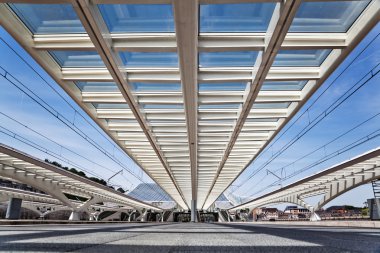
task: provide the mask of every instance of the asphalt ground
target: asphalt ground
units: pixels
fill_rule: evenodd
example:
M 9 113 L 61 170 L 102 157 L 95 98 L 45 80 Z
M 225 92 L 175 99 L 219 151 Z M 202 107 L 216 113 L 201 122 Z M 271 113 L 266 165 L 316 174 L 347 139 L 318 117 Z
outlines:
M 47 225 L 0 226 L 0 252 L 99 252 L 103 253 L 110 252 L 147 252 L 151 253 L 168 252 L 172 253 L 189 252 L 293 252 L 380 252 L 380 229 L 307 226 L 268 224 L 240 223 L 216 223 L 212 224 L 198 223 L 148 223 L 140 224 L 136 223 L 130 224 L 121 224 Z

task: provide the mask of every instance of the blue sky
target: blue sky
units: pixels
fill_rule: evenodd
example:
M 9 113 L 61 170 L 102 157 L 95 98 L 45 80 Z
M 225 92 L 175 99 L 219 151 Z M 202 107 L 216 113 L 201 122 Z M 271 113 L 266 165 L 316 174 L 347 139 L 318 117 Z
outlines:
M 121 169 L 121 167 L 92 146 L 18 90 L 6 80 L 0 76 L 0 112 L 11 116 L 31 128 L 43 134 L 64 146 L 103 166 L 99 166 L 70 152 L 51 142 L 44 139 L 22 126 L 8 119 L 4 115 L 0 115 L 0 126 L 9 129 L 13 132 L 63 156 L 80 165 L 88 171 L 99 175 L 105 180 Z M 0 36 L 15 48 L 17 52 L 25 58 L 71 105 L 71 107 L 9 49 L 0 41 L 0 66 L 16 77 L 63 115 L 74 122 L 75 126 L 79 128 L 126 165 L 134 173 L 142 177 L 143 181 L 151 182 L 149 178 L 121 151 L 104 135 L 96 131 L 94 127 L 101 131 L 93 122 L 91 127 L 87 122 L 76 115 L 75 110 L 85 115 L 77 105 L 61 89 L 5 31 L 0 26 Z M 274 171 L 291 162 L 342 133 L 350 128 L 380 111 L 379 94 L 379 77 L 375 77 L 331 114 L 295 144 L 265 168 Z M 301 118 L 272 148 L 267 151 L 253 164 L 249 167 L 233 185 L 238 185 L 243 181 L 275 152 L 291 139 L 308 122 L 308 118 L 314 118 L 350 87 L 360 79 L 363 74 L 380 62 L 380 42 L 378 38 L 332 86 L 310 110 L 308 115 Z M 326 147 L 326 149 L 293 165 L 287 170 L 288 174 L 307 165 L 361 137 L 377 129 L 380 122 L 379 116 L 350 134 Z M 265 169 L 239 188 L 233 193 L 242 196 L 257 196 L 278 188 L 279 186 L 268 188 L 263 191 L 257 192 L 277 179 L 273 175 L 266 176 Z M 379 139 L 376 139 L 349 151 L 282 183 L 285 185 L 337 163 L 379 146 Z M 372 198 L 373 194 L 370 185 L 365 185 L 345 194 L 327 205 L 344 204 L 362 205 L 367 198 Z M 328 86 L 347 64 L 352 59 L 380 32 L 379 24 L 362 42 L 316 93 L 305 106 L 305 108 Z M 22 150 L 42 159 L 48 158 L 54 160 L 59 160 L 45 153 L 30 147 L 0 132 L 0 142 Z M 133 188 L 140 182 L 124 171 L 124 175 L 117 175 L 111 182 L 115 185 L 120 185 L 127 189 Z M 61 161 L 64 165 L 71 165 Z
M 87 160 L 77 156 L 56 144 L 41 137 L 31 131 L 0 114 L 0 126 L 9 129 L 17 134 L 67 158 L 90 172 L 94 172 L 106 180 L 114 174 L 122 169 L 121 167 L 69 128 L 46 111 L 2 77 L 0 77 L 1 92 L 0 97 L 0 112 L 12 117 L 31 128 L 39 132 L 65 147 L 103 166 L 103 168 Z M 4 29 L 0 27 L 0 36 L 8 43 L 37 70 L 39 74 L 63 96 L 72 105 L 70 106 L 8 48 L 0 41 L 0 66 L 26 85 L 32 91 L 48 103 L 63 116 L 68 119 L 105 149 L 119 160 L 144 181 L 151 182 L 150 178 L 108 138 L 105 133 L 99 134 L 101 130 L 70 98 L 11 37 Z M 59 160 L 58 159 L 35 149 L 0 132 L 0 142 L 22 150 L 43 159 Z M 116 176 L 111 182 L 115 185 L 120 185 L 127 189 L 134 188 L 140 181 L 124 171 L 123 175 Z M 86 121 L 78 115 L 75 110 L 86 117 Z M 65 162 L 61 161 L 66 166 L 75 167 Z M 0 73 L 4 75 L 4 71 L 0 69 Z M 2 127 L 0 131 L 6 131 Z M 91 122 L 92 126 L 87 121 Z
M 233 184 L 228 191 L 239 196 L 252 197 L 257 197 L 265 193 L 278 189 L 280 185 L 264 189 L 278 179 L 272 175 L 267 175 L 266 169 L 273 171 L 280 169 L 306 154 L 328 142 L 363 121 L 380 112 L 380 103 L 378 98 L 380 94 L 379 77 L 375 77 L 304 136 L 260 172 L 247 182 L 246 178 L 259 168 L 273 155 L 297 135 L 307 124 L 325 110 L 338 98 L 357 82 L 369 71 L 380 63 L 380 37 L 376 39 L 352 64 L 334 83 L 333 82 L 349 64 L 380 32 L 380 25 L 377 25 L 326 81 L 293 119 L 291 123 L 302 114 L 331 83 L 333 84 L 309 110 L 309 113 L 305 113 L 286 134 L 279 138 L 273 146 L 269 145 L 265 151 Z M 318 152 L 286 168 L 287 175 L 308 165 L 337 150 L 378 129 L 380 117 L 378 116 L 349 134 L 327 146 Z M 283 186 L 358 155 L 369 150 L 380 146 L 379 137 L 310 169 L 282 183 Z M 327 204 L 326 206 L 342 204 L 362 205 L 367 198 L 373 198 L 372 186 L 368 184 L 357 188 L 341 196 Z M 281 172 L 276 174 L 280 176 Z M 310 201 L 314 203 L 315 199 Z

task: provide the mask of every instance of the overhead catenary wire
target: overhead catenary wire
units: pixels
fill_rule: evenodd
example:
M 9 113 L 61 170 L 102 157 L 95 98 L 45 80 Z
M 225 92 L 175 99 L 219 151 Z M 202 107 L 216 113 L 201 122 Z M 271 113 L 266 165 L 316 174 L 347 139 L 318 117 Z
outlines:
M 4 67 L 0 66 L 0 71 L 1 69 L 0 75 L 24 94 L 26 95 L 45 110 L 68 127 L 102 153 L 117 164 L 131 175 L 142 180 L 142 178 L 137 175 L 116 158 L 98 144 L 93 139 L 83 132 L 83 131 L 73 124 L 68 119 L 53 108 L 45 101 L 34 92 L 28 88 L 28 87 L 7 71 Z M 159 202 L 166 197 L 160 193 Z M 147 185 L 151 188 L 150 184 Z M 154 188 L 151 189 L 154 190 Z
M 20 59 L 36 74 L 42 79 L 44 83 L 50 87 L 62 100 L 74 110 L 74 116 L 73 125 L 75 125 L 75 119 L 78 114 L 86 123 L 87 123 L 97 132 L 109 142 L 113 147 L 113 153 L 115 149 L 116 149 L 124 155 L 125 155 L 124 151 L 121 151 L 119 147 L 116 145 L 106 136 L 96 127 L 82 114 L 77 110 L 74 107 L 61 93 L 57 91 L 57 89 L 44 78 L 26 59 L 22 56 L 5 40 L 1 37 L 0 36 L 0 40 Z M 112 155 L 105 150 L 103 150 L 103 153 L 112 160 L 111 156 L 116 159 L 115 155 L 114 154 Z M 132 174 L 132 172 L 122 166 L 117 162 L 121 167 L 129 173 Z M 5 72 L 4 77 L 7 75 L 7 71 L 5 69 L 0 66 L 1 69 Z M 143 176 L 143 172 L 141 170 L 141 179 L 142 181 Z M 162 196 L 160 200 L 165 199 L 166 196 Z M 90 141 L 86 138 L 90 138 L 86 135 L 85 136 L 87 141 Z M 59 120 L 59 115 L 57 112 L 57 117 Z M 132 175 L 138 177 L 140 176 L 134 175 Z M 66 119 L 69 123 L 70 121 Z M 35 95 L 33 92 L 32 93 Z
M 0 115 L 2 115 L 8 119 L 27 129 L 32 132 L 45 139 L 57 145 L 61 150 L 63 149 L 87 161 L 104 169 L 113 173 L 115 173 L 115 171 L 96 162 L 91 159 L 88 158 L 64 146 L 50 138 L 40 132 L 39 132 L 27 125 L 23 123 L 11 116 L 3 112 L 0 112 Z M 133 189 L 134 185 L 129 179 L 125 178 L 131 185 L 131 189 L 132 187 Z M 140 182 L 144 182 L 142 180 L 136 177 L 134 178 L 138 179 Z M 99 175 L 95 175 L 101 178 L 103 177 Z M 74 166 L 79 166 L 78 164 Z M 10 131 L 9 128 L 8 131 Z
M 32 132 L 45 139 L 57 145 L 61 150 L 62 151 L 63 149 L 91 163 L 100 167 L 113 173 L 115 173 L 116 172 L 112 170 L 78 153 L 62 145 L 50 138 L 27 125 L 14 118 L 9 115 L 4 113 L 5 112 L 0 112 L 0 115 L 2 115 L 8 119 L 27 129 Z M 130 188 L 133 188 L 134 186 L 133 182 L 132 182 L 127 178 L 124 179 L 131 184 Z M 103 177 L 98 174 L 94 174 L 96 173 L 94 172 L 89 173 L 95 175 L 99 178 Z M 78 164 L 73 164 L 73 162 L 69 163 L 76 167 L 77 167 L 81 166 Z M 88 170 L 86 170 L 82 167 L 80 168 L 86 172 L 88 172 Z M 71 161 L 67 158 L 64 158 L 68 161 Z M 10 132 L 12 130 L 6 129 Z M 63 158 L 65 157 L 61 155 L 59 155 Z
M 45 153 L 51 156 L 60 161 L 75 167 L 77 169 L 78 169 L 98 178 L 101 178 L 101 176 L 92 171 L 90 171 L 76 163 L 54 152 L 39 145 L 24 138 L 19 135 L 12 133 L 9 129 L 4 128 L 0 126 L 0 129 L 0 133 L 4 134 L 17 140 L 40 151 Z M 2 131 L 1 129 L 7 129 L 5 130 L 7 131 Z M 11 134 L 5 132 L 10 131 Z M 139 197 L 140 195 L 135 194 Z
M 296 163 L 309 156 L 325 148 L 332 143 L 351 133 L 372 120 L 380 116 L 380 112 L 379 112 L 370 117 L 363 121 L 353 127 L 324 144 L 315 149 L 292 162 L 280 168 L 273 171 L 275 173 L 279 171 L 283 171 L 286 173 L 286 169 L 291 166 L 296 164 Z M 244 195 L 250 192 L 258 186 L 259 185 L 255 184 L 242 194 Z M 269 174 L 265 174 L 258 182 L 262 182 L 268 175 Z M 286 178 L 286 174 L 285 175 Z
M 380 128 L 376 130 L 365 136 L 360 138 L 349 144 L 325 156 L 317 161 L 314 162 L 298 170 L 297 170 L 290 174 L 280 180 L 280 179 L 262 188 L 258 191 L 251 195 L 250 194 L 250 198 L 264 191 L 264 190 L 279 184 L 281 182 L 285 181 L 302 173 L 324 162 L 336 157 L 337 156 L 347 152 L 348 151 L 372 140 L 380 137 Z
M 107 156 L 108 156 L 108 152 L 99 146 L 92 138 L 87 135 L 81 130 L 75 126 L 71 124 L 69 120 L 53 108 L 41 98 L 32 91 L 16 78 L 12 75 L 5 69 L 1 66 L 0 65 L 0 69 L 4 71 L 5 75 L 1 74 L 5 79 L 26 95 L 39 105 L 49 113 L 51 114 L 60 121 L 75 132 L 92 145 Z M 121 166 L 124 167 L 121 162 L 111 157 L 108 158 L 110 158 L 115 162 Z M 34 97 L 27 92 L 22 88 L 21 89 L 20 85 L 22 86 L 35 96 L 36 97 Z M 127 171 L 132 174 L 133 172 L 126 168 Z M 10 76 L 13 80 L 9 79 Z
M 306 154 L 292 162 L 274 171 L 274 172 L 278 172 L 279 170 L 283 170 L 290 166 L 294 165 L 294 164 L 303 159 L 321 150 L 327 148 L 325 147 L 332 143 L 347 135 L 355 130 L 359 128 L 365 124 L 378 117 L 379 115 L 380 117 L 380 113 L 376 113 L 376 114 L 370 117 L 351 128 L 338 136 L 334 138 L 325 144 L 321 146 Z
M 245 184 L 256 175 L 265 168 L 273 161 L 282 154 L 299 140 L 307 133 L 320 123 L 324 119 L 328 116 L 338 108 L 346 101 L 368 83 L 374 77 L 380 72 L 380 63 L 378 63 L 361 78 L 351 87 L 332 103 L 328 108 L 323 111 L 308 124 L 298 132 L 298 134 L 294 137 L 281 148 L 278 152 L 273 155 L 266 161 L 257 169 L 252 172 L 240 185 L 240 187 Z
M 380 33 L 378 33 L 368 42 L 366 46 L 361 49 L 360 51 L 346 66 L 330 83 L 306 109 L 289 125 L 285 128 L 268 147 L 256 157 L 255 161 L 268 151 L 272 149 L 273 152 L 273 147 L 291 128 L 307 113 L 309 117 L 309 111 L 321 98 L 337 81 L 354 63 L 379 37 Z M 254 175 L 251 174 L 251 175 L 236 187 L 232 192 L 233 193 L 249 181 Z M 275 153 L 272 153 L 272 156 L 268 159 L 270 159 L 275 156 Z
M 43 134 L 39 132 L 27 125 L 23 123 L 11 116 L 5 113 L 0 111 L 0 115 L 1 115 L 12 121 L 25 128 L 36 134 L 41 137 L 55 144 L 61 148 L 77 156 L 82 158 L 91 163 L 109 171 L 113 173 L 115 173 L 115 171 L 108 168 L 98 163 L 93 160 L 86 157 L 72 150 L 57 142 Z
M 116 145 L 106 136 L 95 126 L 81 113 L 63 96 L 60 92 L 37 71 L 35 67 L 34 67 L 20 54 L 5 40 L 1 37 L 0 38 L 0 39 L 17 57 L 23 62 L 49 87 L 74 111 L 74 122 L 77 115 L 78 115 L 88 124 L 103 137 L 115 148 L 119 149 L 120 148 Z
M 267 150 L 268 150 L 274 146 L 279 140 L 283 136 L 304 116 L 307 113 L 309 117 L 309 112 L 310 110 L 336 82 L 354 63 L 369 47 L 380 35 L 380 33 L 378 33 L 358 54 L 358 55 L 353 58 L 347 65 L 330 83 L 318 96 L 290 125 L 288 125 L 286 129 L 268 146 Z M 261 155 L 265 152 L 263 152 L 259 155 Z
M 94 172 L 87 169 L 65 157 L 64 156 L 46 148 L 36 143 L 21 136 L 8 128 L 4 127 L 5 126 L 0 126 L 0 132 L 5 135 L 9 137 L 13 138 L 25 144 L 34 148 L 55 158 L 60 160 L 61 161 L 71 165 L 91 175 L 95 176 L 100 177 L 100 175 Z
M 68 158 L 51 150 L 23 137 L 22 136 L 7 128 L 3 126 L 0 126 L 0 133 L 19 141 L 31 147 L 49 155 L 60 161 L 75 167 L 77 169 L 78 169 L 98 178 L 102 178 L 102 176 L 96 173 L 85 168 L 77 163 L 74 162 Z M 132 184 L 126 177 L 125 179 Z M 137 194 L 136 193 L 137 196 L 142 197 L 141 195 Z

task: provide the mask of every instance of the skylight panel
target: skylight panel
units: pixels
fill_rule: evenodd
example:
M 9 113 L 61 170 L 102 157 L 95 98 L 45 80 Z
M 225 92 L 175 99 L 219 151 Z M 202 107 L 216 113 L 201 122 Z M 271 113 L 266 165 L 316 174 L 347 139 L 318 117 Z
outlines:
M 230 104 L 205 104 L 199 105 L 199 109 L 230 109 L 240 109 L 238 108 L 242 105 L 239 103 L 232 103 Z
M 179 83 L 130 83 L 130 87 L 131 86 L 133 91 L 138 92 L 149 92 L 172 91 L 181 91 L 181 84 Z
M 110 32 L 113 33 L 137 33 L 160 32 L 174 32 L 174 20 L 172 8 L 172 5 L 162 4 L 99 4 L 99 9 Z
M 144 104 L 143 103 L 142 108 L 147 109 L 184 109 L 184 105 L 182 104 Z
M 247 83 L 245 82 L 239 82 L 235 83 L 200 83 L 198 86 L 199 91 L 243 91 L 246 89 Z
M 74 10 L 71 4 L 24 4 L 19 3 L 15 4 L 8 4 L 11 8 L 28 28 L 33 34 L 46 34 L 79 33 L 86 33 L 86 32 Z
M 366 7 L 369 4 L 370 0 L 362 0 L 360 1 L 332 1 L 310 2 L 304 2 L 300 5 L 292 24 L 290 27 L 289 32 L 347 32 L 351 26 Z
M 100 56 L 97 52 L 93 51 L 49 51 L 49 52 L 61 67 L 103 67 L 105 66 Z
M 247 123 L 248 122 L 276 122 L 280 119 L 276 118 L 250 118 L 248 117 L 245 122 Z
M 201 52 L 199 55 L 199 66 L 202 67 L 253 67 L 255 63 L 258 53 L 258 51 L 231 51 L 229 52 Z
M 200 6 L 200 32 L 266 32 L 274 10 L 276 3 L 235 3 L 233 4 L 208 4 Z
M 129 108 L 128 104 L 124 103 L 117 104 L 115 103 L 93 103 L 94 107 L 97 109 L 129 109 Z
M 276 103 L 254 103 L 252 107 L 254 109 L 281 109 L 288 108 L 290 104 L 290 102 L 280 102 Z
M 289 66 L 310 67 L 316 67 L 321 65 L 322 63 L 330 53 L 332 51 L 329 49 L 321 49 L 317 50 L 280 50 L 276 56 L 273 66 Z
M 85 92 L 114 92 L 119 91 L 118 86 L 113 82 L 76 82 L 77 87 L 82 91 Z
M 178 67 L 178 54 L 170 52 L 120 52 L 120 56 L 125 67 Z
M 291 80 L 287 81 L 265 81 L 262 86 L 261 89 L 263 91 L 276 91 L 280 90 L 289 91 L 298 91 L 302 90 L 308 81 L 306 80 L 300 80 L 294 81 Z

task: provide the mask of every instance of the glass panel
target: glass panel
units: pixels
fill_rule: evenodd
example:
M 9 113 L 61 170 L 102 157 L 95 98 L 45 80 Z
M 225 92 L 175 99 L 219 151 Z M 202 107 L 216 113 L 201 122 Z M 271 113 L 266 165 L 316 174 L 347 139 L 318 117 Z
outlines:
M 247 118 L 245 122 L 277 122 L 278 120 L 278 118 Z
M 138 124 L 137 120 L 133 119 L 106 119 L 104 120 L 108 122 L 108 124 L 123 124 L 121 123 L 128 124 L 134 124 L 138 125 Z
M 370 0 L 363 0 L 361 1 L 338 1 L 304 2 L 302 3 L 297 12 L 289 31 L 292 32 L 347 32 L 350 27 L 370 2 Z
M 120 104 L 108 103 L 92 103 L 96 109 L 129 109 L 129 107 L 127 103 Z
M 119 89 L 115 82 L 76 82 L 76 84 L 81 91 L 86 92 L 108 92 L 119 91 Z
M 245 3 L 241 4 L 220 4 L 200 5 L 200 32 L 266 32 L 275 7 L 275 3 Z
M 142 108 L 147 109 L 182 109 L 184 108 L 183 104 L 144 104 L 143 103 Z
M 120 56 L 123 62 L 126 67 L 178 67 L 178 54 L 169 52 L 120 52 Z
M 290 104 L 290 102 L 281 102 L 277 103 L 254 103 L 252 107 L 254 109 L 279 109 L 288 108 Z
M 231 52 L 203 52 L 199 54 L 199 66 L 202 67 L 253 67 L 255 63 L 256 58 L 258 54 L 258 51 L 235 51 Z
M 277 55 L 273 64 L 273 66 L 302 66 L 300 67 L 309 66 L 320 66 L 323 61 L 324 61 L 331 51 L 330 49 L 325 49 L 323 50 L 280 50 Z
M 130 83 L 130 85 L 134 91 L 138 92 L 149 91 L 181 91 L 181 84 L 173 83 Z
M 101 58 L 98 54 L 97 52 L 89 51 L 49 51 L 49 52 L 55 59 L 61 67 L 103 67 L 105 66 Z
M 199 121 L 201 124 L 202 126 L 202 123 L 211 123 L 215 125 L 221 124 L 226 125 L 226 124 L 230 125 L 234 125 L 236 122 L 236 120 L 230 119 L 217 119 L 219 120 L 211 119 L 203 119 Z
M 199 105 L 199 109 L 237 109 L 239 108 L 241 104 L 240 103 L 236 103 L 236 104 L 205 104 Z
M 12 9 L 29 29 L 33 34 L 43 34 L 66 33 L 86 33 L 84 29 L 71 4 L 8 4 Z
M 198 86 L 199 91 L 243 91 L 246 89 L 247 83 L 245 82 L 243 83 L 200 83 Z
M 305 80 L 303 81 L 265 81 L 262 86 L 261 89 L 261 90 L 265 91 L 274 90 L 272 91 L 283 90 L 302 90 L 306 84 L 308 82 Z
M 171 5 L 157 4 L 122 4 L 124 5 L 116 4 L 103 4 L 98 6 L 108 28 L 111 33 L 122 32 L 126 33 L 131 32 L 131 33 L 138 32 L 144 33 L 149 32 L 174 32 L 174 21 L 172 7 Z

